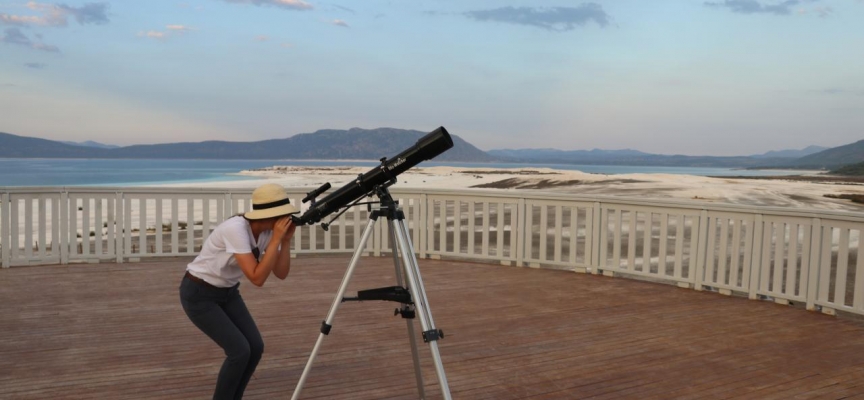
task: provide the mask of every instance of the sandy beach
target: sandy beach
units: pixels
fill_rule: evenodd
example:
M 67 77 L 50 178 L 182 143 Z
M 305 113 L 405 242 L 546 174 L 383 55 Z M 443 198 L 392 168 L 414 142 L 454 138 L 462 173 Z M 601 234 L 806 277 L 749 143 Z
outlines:
M 416 167 L 398 176 L 397 188 L 516 190 L 534 190 L 590 196 L 595 195 L 648 199 L 685 200 L 710 203 L 724 203 L 744 205 L 851 211 L 864 211 L 864 205 L 842 199 L 825 197 L 825 195 L 864 195 L 864 183 L 851 179 L 833 179 L 816 174 L 818 171 L 803 171 L 800 177 L 753 178 L 710 177 L 670 174 L 594 174 L 575 171 L 544 168 L 516 168 L 510 169 L 443 167 Z M 246 180 L 161 185 L 174 187 L 231 188 L 253 188 L 266 182 L 277 183 L 287 187 L 316 187 L 329 181 L 336 189 L 357 176 L 368 171 L 369 167 L 314 167 L 274 166 L 269 168 L 238 172 L 244 176 L 261 178 Z

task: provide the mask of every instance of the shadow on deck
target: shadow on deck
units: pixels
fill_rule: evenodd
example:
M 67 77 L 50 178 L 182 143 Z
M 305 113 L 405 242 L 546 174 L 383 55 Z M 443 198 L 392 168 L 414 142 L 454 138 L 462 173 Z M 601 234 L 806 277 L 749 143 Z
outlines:
M 638 281 L 572 273 L 448 261 L 419 260 L 436 325 L 446 333 L 439 346 L 454 399 L 591 398 L 839 398 L 864 397 L 864 324 L 774 304 Z M 0 398 L 208 399 L 222 360 L 221 350 L 190 323 L 180 307 L 177 290 L 187 260 L 177 260 L 140 263 L 28 267 L 0 270 Z M 290 398 L 348 264 L 348 257 L 299 257 L 287 281 L 272 279 L 262 289 L 243 282 L 241 291 L 262 332 L 266 351 L 245 396 L 253 399 Z M 405 323 L 393 315 L 394 302 L 343 303 L 304 390 L 303 398 L 338 399 L 417 398 L 417 394 Z M 392 258 L 366 258 L 361 261 L 348 292 L 394 284 Z M 420 347 L 427 393 L 431 399 L 441 396 L 427 346 Z

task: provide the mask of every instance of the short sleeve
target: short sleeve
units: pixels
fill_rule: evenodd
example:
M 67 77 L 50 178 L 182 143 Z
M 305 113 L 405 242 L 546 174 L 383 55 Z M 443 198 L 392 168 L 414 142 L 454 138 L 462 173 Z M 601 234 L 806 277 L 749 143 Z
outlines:
M 236 223 L 228 225 L 223 233 L 226 252 L 229 253 L 239 254 L 252 253 L 251 242 L 247 226 L 245 226 L 245 221 L 240 221 L 243 223 Z

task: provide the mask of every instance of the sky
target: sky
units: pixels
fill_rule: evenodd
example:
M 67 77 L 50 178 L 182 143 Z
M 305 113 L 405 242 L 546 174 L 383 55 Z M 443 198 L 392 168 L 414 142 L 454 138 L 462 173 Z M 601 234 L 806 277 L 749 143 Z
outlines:
M 440 125 L 483 150 L 524 148 L 587 149 L 634 149 L 658 154 L 744 155 L 816 145 L 831 147 L 864 140 L 864 0 L 596 0 L 592 1 L 498 0 L 340 0 L 324 2 L 312 0 L 50 1 L 0 1 L 0 132 L 65 141 L 91 140 L 118 145 L 214 140 L 255 141 L 329 129 L 390 127 L 431 131 Z

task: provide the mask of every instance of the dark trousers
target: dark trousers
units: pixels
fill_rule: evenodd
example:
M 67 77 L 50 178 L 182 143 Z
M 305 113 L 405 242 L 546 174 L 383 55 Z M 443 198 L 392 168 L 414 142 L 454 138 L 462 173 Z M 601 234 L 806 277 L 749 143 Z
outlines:
M 238 290 L 239 284 L 231 288 L 220 288 L 210 287 L 184 276 L 180 286 L 180 297 L 183 308 L 190 320 L 202 331 L 224 350 L 226 357 L 219 374 L 213 399 L 241 399 L 248 383 L 261 358 L 263 351 L 263 342 L 259 331 Z

